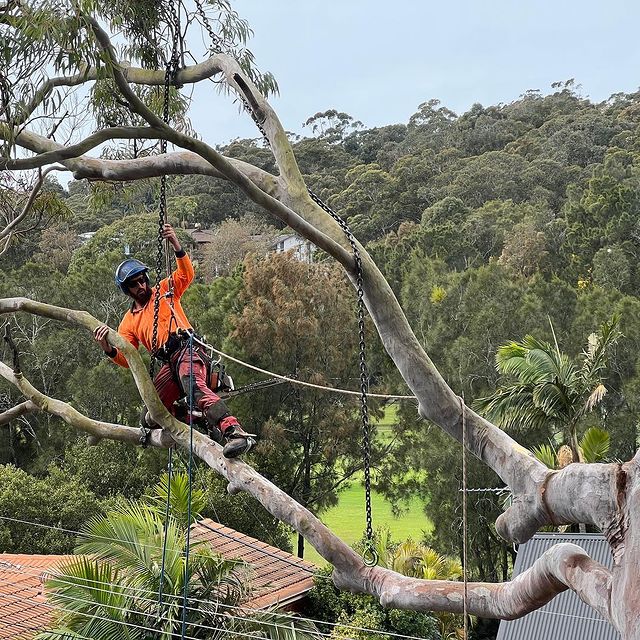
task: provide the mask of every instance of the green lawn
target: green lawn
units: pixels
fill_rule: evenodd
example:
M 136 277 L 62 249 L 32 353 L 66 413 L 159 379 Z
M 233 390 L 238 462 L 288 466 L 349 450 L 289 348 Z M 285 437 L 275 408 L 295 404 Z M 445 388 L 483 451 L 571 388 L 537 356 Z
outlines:
M 362 474 L 358 474 L 349 488 L 340 494 L 339 504 L 321 515 L 320 519 L 335 533 L 350 545 L 360 540 L 365 530 L 365 503 L 364 488 L 362 484 Z M 423 512 L 422 502 L 416 498 L 408 505 L 402 505 L 408 507 L 399 518 L 395 518 L 392 513 L 391 505 L 382 495 L 372 492 L 372 517 L 374 529 L 384 526 L 388 527 L 394 540 L 401 541 L 411 537 L 415 540 L 421 540 L 424 531 L 431 531 L 433 524 Z M 395 421 L 397 407 L 393 404 L 387 407 L 384 416 L 377 424 L 378 437 L 384 442 L 391 438 L 391 430 Z M 305 548 L 305 559 L 321 566 L 327 564 L 307 542 Z M 294 535 L 294 551 L 296 546 Z
M 365 529 L 365 506 L 364 489 L 359 481 L 355 481 L 350 488 L 346 489 L 340 496 L 339 504 L 321 515 L 321 519 L 328 527 L 348 544 L 352 544 L 360 540 Z M 420 501 L 416 499 L 409 505 L 409 509 L 398 518 L 393 517 L 390 503 L 377 493 L 372 493 L 372 517 L 374 529 L 384 526 L 389 527 L 393 540 L 402 541 L 409 537 L 419 541 L 422 537 L 423 530 L 430 531 L 433 525 L 426 515 L 424 515 Z M 321 566 L 327 564 L 307 542 L 305 546 L 305 559 Z

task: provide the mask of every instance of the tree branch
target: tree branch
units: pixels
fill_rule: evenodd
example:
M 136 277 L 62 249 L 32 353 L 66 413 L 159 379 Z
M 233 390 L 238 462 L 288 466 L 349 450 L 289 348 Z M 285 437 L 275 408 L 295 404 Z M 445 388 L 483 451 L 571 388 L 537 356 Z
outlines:
M 0 361 L 0 376 L 17 387 L 28 400 L 20 405 L 0 415 L 0 425 L 5 424 L 22 413 L 40 410 L 62 418 L 66 423 L 99 439 L 110 439 L 139 445 L 140 435 L 140 430 L 136 428 L 95 420 L 84 415 L 65 402 L 48 396 L 39 391 L 21 374 L 16 375 L 9 366 Z M 174 444 L 174 440 L 163 429 L 154 429 L 149 432 L 149 445 L 166 448 Z M 16 414 L 3 421 L 6 416 L 12 412 Z M 15 411 L 21 407 L 25 407 L 21 413 Z
M 36 412 L 40 409 L 31 400 L 27 400 L 7 410 L 0 414 L 0 426 L 3 426 L 24 415 Z M 4 365 L 7 369 L 6 365 Z
M 17 170 L 34 169 L 42 166 L 76 157 L 111 139 L 158 139 L 162 137 L 161 133 L 156 129 L 147 127 L 112 127 L 95 132 L 77 144 L 42 153 L 33 157 L 18 159 L 0 159 L 0 169 Z M 8 135 L 5 124 L 0 132 L 0 137 L 6 139 Z
M 18 224 L 29 214 L 42 187 L 45 181 L 46 176 L 52 171 L 57 170 L 64 170 L 63 168 L 52 166 L 39 173 L 38 179 L 31 192 L 29 197 L 22 210 L 12 221 L 8 223 L 4 229 L 0 230 L 0 240 L 13 234 Z M 7 248 L 9 243 L 7 242 L 3 250 L 3 253 Z
M 62 161 L 63 165 L 73 172 L 76 179 L 127 181 L 145 178 L 159 177 L 163 175 L 186 175 L 193 174 L 206 175 L 227 180 L 224 175 L 198 154 L 186 151 L 141 158 L 122 160 L 111 160 L 94 158 L 82 155 Z M 264 191 L 274 196 L 278 195 L 279 184 L 275 176 L 244 161 L 228 158 L 228 162 L 232 164 Z M 16 144 L 37 154 L 65 149 L 63 145 L 28 130 L 23 130 L 16 138 Z M 0 127 L 0 139 L 2 139 L 2 131 Z
M 610 609 L 612 576 L 608 569 L 593 560 L 578 546 L 566 542 L 554 546 L 537 559 L 533 566 L 510 582 L 498 583 L 467 583 L 467 607 L 469 614 L 487 618 L 515 619 L 541 607 L 558 594 L 570 588 L 585 602 L 596 609 L 606 620 L 611 620 Z M 384 606 L 404 609 L 445 611 L 456 613 L 463 613 L 464 584 L 459 582 L 407 578 L 387 569 L 373 569 L 366 580 L 367 592 L 378 597 Z M 360 583 L 353 584 L 353 576 L 336 573 L 335 578 L 337 587 L 352 590 L 359 590 Z
M 367 567 L 359 556 L 306 509 L 242 461 L 224 459 L 219 448 L 201 433 L 193 431 L 193 452 L 229 481 L 230 493 L 245 491 L 257 499 L 272 515 L 293 527 L 334 567 L 334 581 L 338 587 L 371 594 L 379 598 L 383 605 L 423 611 L 438 610 L 460 613 L 463 608 L 464 584 L 459 582 L 422 580 L 407 577 L 379 567 Z M 485 617 L 516 618 L 536 609 L 567 588 L 571 588 L 585 601 L 609 618 L 611 574 L 576 545 L 562 544 L 551 548 L 527 571 L 508 583 L 469 583 L 468 588 L 468 613 Z M 129 441 L 139 438 L 137 429 L 96 421 L 84 416 L 64 402 L 46 396 L 38 391 L 21 375 L 15 375 L 8 366 L 0 362 L 0 375 L 13 384 L 40 409 L 60 416 L 70 424 L 99 437 Z M 142 397 L 149 408 L 153 419 L 166 428 L 177 443 L 189 448 L 189 435 L 187 427 L 173 418 L 161 404 L 138 352 L 127 341 L 111 330 L 108 340 L 124 352 Z M 35 302 L 24 298 L 0 299 L 0 313 L 22 311 L 64 321 L 91 331 L 101 323 L 87 313 Z
M 208 145 L 189 136 L 179 133 L 169 126 L 146 106 L 130 87 L 122 71 L 118 68 L 114 52 L 108 36 L 95 19 L 86 17 L 102 50 L 109 58 L 114 80 L 119 90 L 130 105 L 132 111 L 138 114 L 154 128 L 162 132 L 167 140 L 180 147 L 193 151 L 209 162 L 232 182 L 241 188 L 253 201 L 262 206 L 275 215 L 293 229 L 309 239 L 343 265 L 348 272 L 353 273 L 354 264 L 352 256 L 338 243 L 311 225 L 293 210 L 260 189 L 224 157 Z

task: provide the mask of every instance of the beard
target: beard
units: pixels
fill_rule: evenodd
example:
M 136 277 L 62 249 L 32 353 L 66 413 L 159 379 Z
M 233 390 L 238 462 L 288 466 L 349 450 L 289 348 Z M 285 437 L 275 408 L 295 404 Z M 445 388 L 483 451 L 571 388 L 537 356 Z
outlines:
M 142 290 L 137 292 L 136 294 L 132 296 L 138 305 L 142 307 L 146 305 L 152 296 L 152 292 L 151 287 L 147 286 Z

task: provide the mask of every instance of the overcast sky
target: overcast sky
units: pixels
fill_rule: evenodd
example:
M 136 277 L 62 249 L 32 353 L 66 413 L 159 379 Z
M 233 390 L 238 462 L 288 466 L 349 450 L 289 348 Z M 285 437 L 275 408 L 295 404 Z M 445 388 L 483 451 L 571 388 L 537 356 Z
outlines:
M 280 95 L 272 101 L 286 129 L 303 133 L 302 124 L 312 114 L 332 107 L 348 113 L 369 127 L 407 121 L 421 103 L 433 97 L 460 114 L 476 102 L 486 105 L 512 101 L 529 88 L 549 91 L 551 82 L 575 78 L 585 95 L 599 101 L 618 91 L 635 91 L 640 85 L 640 53 L 637 31 L 640 20 L 640 3 L 633 0 L 460 0 L 449 2 L 426 0 L 323 0 L 234 0 L 233 6 L 250 24 L 256 34 L 249 44 L 260 69 L 273 72 L 280 86 Z M 192 119 L 197 129 L 209 143 L 224 143 L 236 137 L 255 137 L 255 129 L 248 117 L 239 114 L 228 98 L 211 98 L 211 84 L 199 90 Z

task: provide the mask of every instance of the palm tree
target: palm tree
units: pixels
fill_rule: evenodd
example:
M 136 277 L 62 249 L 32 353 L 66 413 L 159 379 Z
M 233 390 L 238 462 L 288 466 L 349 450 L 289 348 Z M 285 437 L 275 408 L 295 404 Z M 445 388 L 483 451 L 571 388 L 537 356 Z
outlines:
M 590 427 L 585 433 L 581 439 L 579 445 L 580 459 L 586 463 L 593 463 L 602 462 L 606 457 L 610 447 L 610 434 L 605 430 L 595 427 Z M 557 451 L 552 441 L 548 444 L 543 444 L 533 448 L 534 455 L 551 469 L 561 469 L 573 461 L 572 450 L 566 445 L 562 445 Z
M 582 354 L 580 363 L 572 362 L 568 356 L 560 351 L 553 329 L 554 345 L 527 335 L 522 342 L 511 342 L 499 347 L 496 358 L 497 371 L 510 379 L 492 394 L 476 401 L 475 406 L 488 418 L 503 428 L 529 429 L 549 425 L 562 434 L 571 450 L 574 462 L 583 461 L 578 440 L 578 427 L 582 419 L 594 410 L 601 402 L 607 392 L 604 382 L 607 352 L 622 335 L 617 329 L 619 317 L 615 315 L 602 325 L 598 333 L 592 333 Z
M 88 522 L 79 539 L 76 551 L 81 554 L 60 567 L 47 582 L 48 599 L 58 610 L 55 629 L 38 635 L 38 640 L 58 640 L 62 637 L 101 640 L 151 640 L 180 637 L 183 616 L 182 597 L 186 579 L 189 601 L 185 613 L 188 637 L 210 639 L 233 634 L 239 637 L 250 629 L 254 637 L 287 639 L 314 637 L 315 626 L 280 621 L 277 612 L 262 612 L 250 618 L 241 616 L 235 609 L 247 593 L 249 573 L 247 565 L 241 561 L 226 560 L 215 554 L 206 542 L 190 542 L 188 564 L 186 560 L 186 540 L 185 475 L 176 473 L 171 483 L 171 492 L 178 517 L 170 516 L 165 528 L 164 509 L 156 500 L 167 492 L 168 482 L 166 476 L 148 501 L 130 501 L 119 503 L 108 513 Z M 193 491 L 194 514 L 203 496 Z M 166 534 L 166 553 L 163 563 L 162 546 Z M 162 582 L 163 598 L 159 597 Z
M 416 542 L 410 538 L 400 544 L 394 544 L 391 539 L 389 529 L 384 528 L 376 531 L 376 549 L 379 559 L 378 564 L 404 575 L 423 579 L 436 580 L 460 580 L 463 575 L 463 567 L 458 559 L 442 555 L 430 547 Z M 440 627 L 440 633 L 443 640 L 459 637 L 463 622 L 461 616 L 443 612 L 433 612 L 433 616 L 438 620 Z

